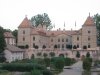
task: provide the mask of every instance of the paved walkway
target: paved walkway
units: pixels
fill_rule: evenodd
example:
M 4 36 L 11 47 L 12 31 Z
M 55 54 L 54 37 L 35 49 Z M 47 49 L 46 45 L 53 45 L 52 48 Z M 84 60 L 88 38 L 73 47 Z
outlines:
M 58 74 L 61 75 L 82 75 L 82 61 L 78 61 L 78 62 L 72 65 L 71 68 L 73 69 L 64 69 L 62 73 Z

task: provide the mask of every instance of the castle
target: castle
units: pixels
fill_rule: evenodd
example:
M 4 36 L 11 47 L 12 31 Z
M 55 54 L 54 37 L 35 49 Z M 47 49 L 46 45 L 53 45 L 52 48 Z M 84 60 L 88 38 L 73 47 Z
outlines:
M 96 26 L 92 17 L 88 16 L 86 20 L 82 26 L 82 28 L 78 30 L 69 30 L 71 31 L 65 30 L 60 30 L 60 29 L 53 31 L 47 30 L 46 25 L 38 25 L 37 27 L 33 27 L 31 23 L 26 16 L 20 25 L 19 24 L 18 31 L 18 46 L 23 46 L 28 45 L 29 49 L 30 48 L 38 47 L 38 49 L 42 49 L 43 47 L 46 48 L 51 49 L 56 48 L 62 50 L 67 50 L 68 46 L 72 46 L 72 48 L 74 47 L 78 49 L 96 49 L 97 45 L 97 35 Z

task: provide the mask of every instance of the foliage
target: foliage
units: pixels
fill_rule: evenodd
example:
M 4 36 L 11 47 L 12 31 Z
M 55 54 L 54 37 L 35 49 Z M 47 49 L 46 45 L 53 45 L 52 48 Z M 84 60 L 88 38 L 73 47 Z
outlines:
M 65 66 L 69 66 L 73 63 L 72 62 L 71 58 L 66 58 L 64 59 L 65 61 Z
M 92 62 L 91 58 L 87 58 L 83 59 L 83 69 L 87 71 L 90 71 L 92 63 Z
M 94 20 L 95 21 L 98 34 L 97 38 L 98 42 L 97 44 L 100 46 L 100 16 L 97 12 L 97 14 L 93 16 Z
M 51 71 L 47 70 L 43 70 L 43 75 L 53 75 L 53 73 Z
M 0 52 L 1 54 L 4 50 L 6 46 L 6 43 L 4 37 L 4 30 L 1 26 L 0 29 Z
M 87 51 L 86 57 L 89 58 L 90 57 L 90 53 L 88 52 Z
M 78 58 L 80 58 L 80 54 L 79 51 L 77 51 L 76 56 Z
M 50 58 L 44 58 L 45 65 L 48 67 L 50 66 L 50 62 L 51 62 Z
M 32 70 L 31 73 L 33 75 L 41 75 L 41 72 L 40 71 L 35 69 L 36 70 Z
M 47 69 L 42 65 L 30 63 L 9 63 L 5 64 L 7 63 L 1 65 L 3 66 L 1 67 L 3 70 L 14 71 L 25 72 L 26 71 L 27 72 L 33 70 L 34 68 L 38 70 L 42 70 Z
M 44 14 L 38 14 L 32 17 L 31 20 L 32 24 L 37 27 L 39 24 L 43 25 L 41 26 L 46 25 L 47 28 L 50 29 L 52 28 L 51 23 L 51 21 L 47 13 L 42 13 Z
M 50 52 L 49 54 L 52 58 L 53 56 L 54 58 L 55 54 L 54 52 Z
M 49 55 L 47 53 L 43 53 L 43 56 L 46 57 Z
M 58 71 L 62 71 L 64 67 L 64 58 L 60 57 L 57 57 L 54 62 L 54 65 L 55 69 L 60 70 Z

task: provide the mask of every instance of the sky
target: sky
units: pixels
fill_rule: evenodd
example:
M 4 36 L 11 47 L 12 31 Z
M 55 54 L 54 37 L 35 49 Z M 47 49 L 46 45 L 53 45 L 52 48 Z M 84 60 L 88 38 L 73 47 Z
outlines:
M 65 28 L 67 30 L 72 30 L 70 29 L 76 30 L 81 28 L 84 23 L 86 19 L 89 15 L 89 11 L 90 12 L 90 16 L 94 16 L 96 13 L 100 14 L 100 0 L 0 0 L 0 26 L 1 26 L 6 29 L 12 29 L 10 30 L 18 29 L 18 27 L 22 21 L 25 17 L 26 14 L 29 20 L 30 18 L 31 20 L 31 17 L 36 15 L 39 14 L 46 13 L 48 14 L 50 19 L 51 19 L 52 25 L 55 25 L 55 28 L 52 28 L 55 30 L 59 28 L 61 28 L 63 30 Z M 65 27 L 64 28 L 64 23 L 65 23 Z M 76 25 L 75 27 L 75 23 L 76 21 Z

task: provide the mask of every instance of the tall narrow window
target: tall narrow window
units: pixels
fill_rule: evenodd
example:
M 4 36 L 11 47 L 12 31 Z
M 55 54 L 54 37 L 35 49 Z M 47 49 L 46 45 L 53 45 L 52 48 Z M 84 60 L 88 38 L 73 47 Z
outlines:
M 25 37 L 23 37 L 23 41 L 25 41 Z
M 25 34 L 25 30 L 23 30 L 23 34 Z
M 79 41 L 79 37 L 77 37 L 77 41 Z
M 35 37 L 33 37 L 33 41 L 35 41 Z
M 89 43 L 88 46 L 89 49 L 91 47 Z
M 90 31 L 87 32 L 90 33 Z
M 60 39 L 58 39 L 58 42 L 60 42 Z
M 64 44 L 62 44 L 62 48 L 64 48 Z
M 66 39 L 66 42 L 68 42 L 68 39 Z
M 64 39 L 62 39 L 62 42 L 64 42 Z
M 90 41 L 90 37 L 88 37 L 88 41 Z

